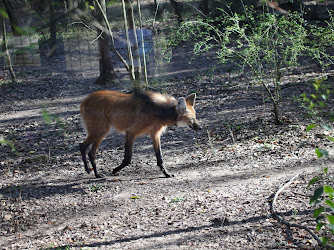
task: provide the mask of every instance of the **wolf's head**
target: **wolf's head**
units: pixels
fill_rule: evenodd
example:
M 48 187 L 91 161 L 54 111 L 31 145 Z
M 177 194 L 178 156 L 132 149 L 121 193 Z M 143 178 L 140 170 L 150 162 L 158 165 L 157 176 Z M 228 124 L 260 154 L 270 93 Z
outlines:
M 194 108 L 196 96 L 195 92 L 186 97 L 182 97 L 178 99 L 178 104 L 177 102 L 176 110 L 178 115 L 176 124 L 180 127 L 189 127 L 195 130 L 199 130 L 202 128 L 201 127 L 196 118 L 196 113 Z

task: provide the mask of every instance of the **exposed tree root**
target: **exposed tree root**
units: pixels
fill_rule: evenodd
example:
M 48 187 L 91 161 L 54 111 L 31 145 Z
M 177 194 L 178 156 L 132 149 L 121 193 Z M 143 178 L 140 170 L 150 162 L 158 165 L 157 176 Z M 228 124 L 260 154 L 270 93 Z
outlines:
M 315 234 L 312 230 L 305 226 L 293 223 L 291 223 L 286 220 L 277 212 L 275 210 L 276 201 L 280 193 L 285 189 L 292 184 L 292 182 L 301 174 L 299 173 L 294 176 L 286 183 L 280 188 L 278 190 L 275 194 L 273 199 L 271 200 L 270 198 L 269 203 L 270 207 L 270 211 L 272 215 L 276 220 L 290 228 L 291 227 L 293 227 L 305 230 L 306 231 L 316 240 L 319 246 L 319 247 L 323 247 L 326 249 L 334 249 L 334 247 L 329 245 L 323 246 L 321 239 Z

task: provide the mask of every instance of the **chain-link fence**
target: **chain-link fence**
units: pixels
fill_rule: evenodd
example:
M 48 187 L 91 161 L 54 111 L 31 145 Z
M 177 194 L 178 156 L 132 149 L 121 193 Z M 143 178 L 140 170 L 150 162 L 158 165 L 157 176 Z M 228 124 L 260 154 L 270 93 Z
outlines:
M 99 57 L 97 41 L 98 32 L 93 30 L 96 28 L 86 26 L 87 24 L 65 14 L 69 9 L 68 1 L 64 0 L 54 0 L 52 7 L 49 1 L 41 1 L 33 0 L 29 1 L 15 0 L 10 3 L 17 22 L 21 28 L 22 34 L 15 36 L 7 18 L 6 23 L 6 28 L 8 35 L 8 46 L 14 68 L 17 70 L 28 67 L 38 69 L 48 68 L 48 70 L 67 71 L 75 73 L 98 74 L 99 70 Z M 168 0 L 157 1 L 141 1 L 142 18 L 144 26 L 145 52 L 148 57 L 148 70 L 150 75 L 154 74 L 154 45 L 153 34 L 151 30 L 147 28 L 158 18 L 163 18 L 170 14 L 171 9 Z M 121 3 L 113 3 L 107 7 L 108 18 L 117 37 L 125 38 L 123 27 L 123 13 Z M 50 8 L 54 7 L 52 13 L 54 18 L 57 22 L 57 41 L 56 46 L 50 47 L 50 23 L 51 13 Z M 115 45 L 121 54 L 126 58 L 126 45 L 116 39 Z M 0 63 L 3 74 L 5 74 L 7 66 L 6 60 L 3 53 Z M 135 1 L 133 5 L 135 19 L 138 21 L 138 7 Z M 115 66 L 122 73 L 122 66 L 115 60 Z M 29 35 L 24 35 L 28 30 L 30 34 L 32 30 L 36 31 Z M 157 10 L 161 13 L 157 17 Z

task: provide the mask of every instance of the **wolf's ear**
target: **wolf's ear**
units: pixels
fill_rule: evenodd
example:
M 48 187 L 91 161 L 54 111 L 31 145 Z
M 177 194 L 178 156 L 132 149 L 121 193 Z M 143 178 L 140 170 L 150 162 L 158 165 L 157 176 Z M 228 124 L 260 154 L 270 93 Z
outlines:
M 192 106 L 196 105 L 195 104 L 196 97 L 196 93 L 192 93 L 194 94 L 191 94 L 186 97 L 185 96 L 186 103 Z
M 180 97 L 178 100 L 178 103 L 176 107 L 177 113 L 181 114 L 186 112 L 187 107 L 186 104 L 186 99 L 184 97 Z

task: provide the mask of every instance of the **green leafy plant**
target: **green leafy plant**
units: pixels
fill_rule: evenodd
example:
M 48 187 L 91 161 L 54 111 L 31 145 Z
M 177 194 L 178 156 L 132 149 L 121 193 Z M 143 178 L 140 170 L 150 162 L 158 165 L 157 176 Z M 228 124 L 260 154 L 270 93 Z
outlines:
M 320 118 L 322 117 L 327 113 L 323 110 L 328 106 L 328 102 L 327 102 L 330 97 L 331 92 L 330 88 L 331 88 L 330 84 L 326 82 L 326 79 L 322 78 L 324 79 L 315 79 L 314 83 L 312 84 L 316 92 L 309 95 L 305 93 L 301 94 L 299 98 L 302 107 L 306 109 L 308 113 L 311 117 Z M 328 115 L 332 115 L 328 113 L 327 114 Z
M 52 114 L 48 111 L 45 109 L 43 109 L 41 113 L 42 116 L 45 123 L 49 125 L 54 127 L 56 132 L 59 137 L 60 135 L 65 136 L 68 128 L 67 124 L 58 116 L 54 114 Z
M 48 141 L 49 146 L 48 153 L 48 161 L 50 161 L 51 157 L 51 145 L 52 141 L 56 141 L 60 139 L 64 144 L 64 140 L 66 137 L 68 129 L 68 126 L 65 121 L 55 114 L 50 113 L 48 110 L 42 108 L 41 115 L 45 123 L 49 126 L 50 130 L 46 133 L 44 134 Z M 44 158 L 44 156 L 41 157 Z
M 10 147 L 12 150 L 13 151 L 16 153 L 18 153 L 13 143 L 14 142 L 10 142 L 12 141 L 6 139 L 2 136 L 0 136 L 0 145 L 4 145 Z
M 334 241 L 330 241 L 330 234 L 334 234 L 334 215 L 332 214 L 334 211 L 334 204 L 333 200 L 334 196 L 334 191 L 332 185 L 326 183 L 333 183 L 333 179 L 329 176 L 328 172 L 328 168 L 321 168 L 320 175 L 315 177 L 309 182 L 308 187 L 312 186 L 314 184 L 318 185 L 314 191 L 313 195 L 310 200 L 310 204 L 313 204 L 315 207 L 313 215 L 316 221 L 317 225 L 317 231 L 323 231 L 323 235 L 321 239 L 324 246 L 328 244 L 334 245 Z M 316 149 L 316 153 L 319 159 L 320 158 L 328 155 L 328 151 L 321 149 Z
M 185 200 L 185 199 L 186 198 L 182 197 L 179 196 L 175 198 L 170 200 L 170 203 L 174 203 L 173 204 L 181 202 Z
M 274 14 L 268 11 L 257 11 L 245 8 L 245 14 L 239 14 L 221 9 L 221 16 L 213 20 L 198 20 L 186 22 L 176 30 L 175 35 L 170 43 L 170 46 L 188 41 L 194 41 L 194 54 L 199 55 L 213 49 L 217 52 L 216 56 L 222 64 L 226 64 L 233 65 L 237 68 L 241 69 L 247 74 L 251 75 L 255 83 L 262 86 L 273 106 L 273 112 L 275 119 L 275 124 L 282 124 L 282 119 L 281 110 L 280 106 L 282 97 L 281 94 L 281 84 L 282 78 L 291 68 L 299 65 L 299 59 L 308 55 L 313 58 L 319 61 L 323 67 L 332 63 L 331 59 L 326 52 L 326 48 L 330 42 L 334 42 L 334 36 L 330 36 L 331 27 L 323 28 L 313 25 L 312 27 L 299 13 L 292 13 L 288 15 L 280 16 Z M 321 37 L 327 42 L 318 43 L 320 36 L 326 34 L 328 35 Z
M 97 192 L 103 189 L 103 185 L 99 183 L 93 183 L 92 185 L 91 183 L 90 190 L 92 192 Z
M 71 250 L 72 248 L 73 247 L 67 246 L 55 246 L 54 242 L 53 244 L 52 242 L 50 246 L 45 249 L 50 250 Z
M 334 241 L 331 239 L 334 233 L 334 193 L 333 184 L 334 180 L 329 174 L 329 167 L 322 167 L 319 174 L 311 179 L 309 182 L 308 187 L 309 188 L 314 185 L 317 185 L 310 200 L 310 204 L 314 205 L 314 210 L 313 217 L 315 218 L 317 231 L 322 231 L 322 237 L 320 237 L 322 243 L 325 247 L 329 244 L 334 246 Z M 314 85 L 316 93 L 311 95 L 313 100 L 307 98 L 306 102 L 308 103 L 308 108 L 311 112 L 315 109 L 320 107 L 321 108 L 327 105 L 326 100 L 328 100 L 328 96 L 324 97 L 323 98 L 323 94 L 318 94 L 320 87 L 320 81 L 316 81 Z M 325 149 L 320 148 L 316 148 L 315 153 L 319 159 L 324 158 L 329 156 L 329 152 Z M 329 124 L 325 124 L 320 127 L 330 133 L 334 130 Z M 314 123 L 307 126 L 306 130 L 309 131 L 320 125 Z M 333 142 L 334 138 L 331 136 L 327 135 L 326 138 Z M 320 101 L 313 103 L 313 101 L 318 99 L 319 96 L 322 96 Z M 319 117 L 320 117 L 319 113 L 313 113 Z M 329 95 L 328 91 L 324 92 Z

